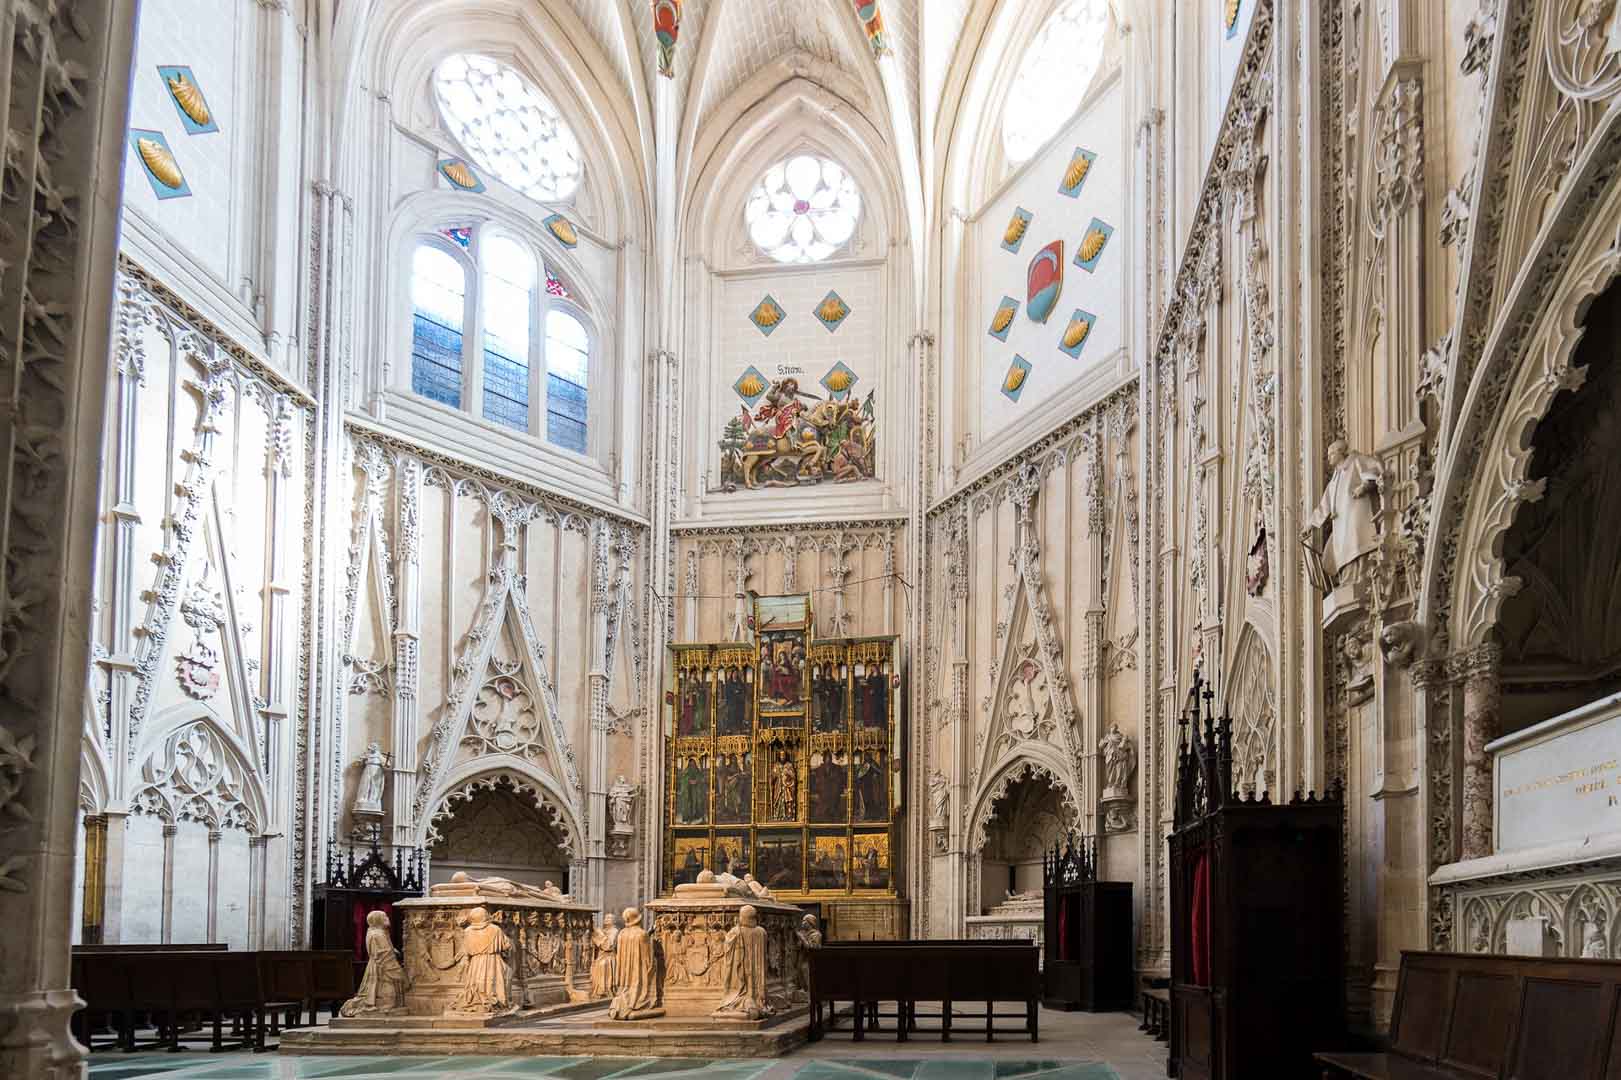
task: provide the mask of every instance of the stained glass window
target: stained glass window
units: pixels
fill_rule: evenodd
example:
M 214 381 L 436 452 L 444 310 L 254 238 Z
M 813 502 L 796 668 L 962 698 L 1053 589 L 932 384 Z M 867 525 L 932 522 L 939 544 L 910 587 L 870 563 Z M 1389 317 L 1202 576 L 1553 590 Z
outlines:
M 525 248 L 505 236 L 487 236 L 482 243 L 483 381 L 483 417 L 524 432 L 529 430 L 531 325 L 532 293 L 535 277 L 535 260 Z
M 745 207 L 745 221 L 755 245 L 781 263 L 807 263 L 825 260 L 850 241 L 859 218 L 862 201 L 853 179 L 842 167 L 830 161 L 809 155 L 798 155 L 772 166 L 751 195 Z
M 586 453 L 589 370 L 589 335 L 581 322 L 568 313 L 554 310 L 548 313 L 546 322 L 548 386 L 547 407 L 547 439 L 553 443 L 581 454 Z
M 1030 159 L 1075 114 L 1101 63 L 1109 29 L 1108 0 L 1068 0 L 1048 18 L 1023 58 L 1010 89 L 1003 114 L 1003 145 L 1008 160 L 1016 165 Z
M 554 202 L 569 199 L 579 187 L 582 173 L 581 152 L 575 136 L 552 102 L 514 68 L 477 54 L 455 54 L 442 61 L 434 72 L 434 88 L 437 105 L 451 134 L 473 162 L 505 184 L 539 201 Z
M 462 264 L 451 254 L 435 246 L 421 243 L 413 255 L 412 290 L 413 312 L 412 386 L 413 392 L 453 407 L 460 407 L 462 394 L 463 336 L 466 299 L 466 275 Z

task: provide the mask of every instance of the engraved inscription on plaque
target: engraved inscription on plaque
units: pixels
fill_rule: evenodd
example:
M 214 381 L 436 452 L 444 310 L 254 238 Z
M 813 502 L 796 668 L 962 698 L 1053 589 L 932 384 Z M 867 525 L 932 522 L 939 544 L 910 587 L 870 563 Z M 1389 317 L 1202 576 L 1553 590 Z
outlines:
M 1487 748 L 1494 754 L 1496 777 L 1496 851 L 1509 852 L 1621 831 L 1621 695 L 1614 695 L 1491 743 Z

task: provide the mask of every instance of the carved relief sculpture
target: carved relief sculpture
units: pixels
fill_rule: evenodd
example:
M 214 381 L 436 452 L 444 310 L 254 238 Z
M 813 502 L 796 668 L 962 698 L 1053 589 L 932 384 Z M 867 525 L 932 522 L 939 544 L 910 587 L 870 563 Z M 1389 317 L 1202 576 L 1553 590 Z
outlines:
M 658 1006 L 658 985 L 651 938 L 643 927 L 641 914 L 636 908 L 626 908 L 622 915 L 624 926 L 618 933 L 615 948 L 615 994 L 610 1007 L 610 1018 L 624 1021 L 663 1016 L 663 1009 Z
M 347 1018 L 396 1014 L 404 1010 L 406 978 L 403 966 L 391 943 L 389 916 L 383 911 L 372 911 L 366 918 L 368 928 L 365 939 L 368 962 L 357 993 L 340 1007 L 340 1015 Z

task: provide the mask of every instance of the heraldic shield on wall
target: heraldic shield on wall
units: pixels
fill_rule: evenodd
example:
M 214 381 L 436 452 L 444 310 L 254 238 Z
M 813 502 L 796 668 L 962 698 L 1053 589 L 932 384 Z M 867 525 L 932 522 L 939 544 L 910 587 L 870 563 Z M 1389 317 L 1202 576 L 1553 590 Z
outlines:
M 896 895 L 891 862 L 892 829 L 901 804 L 898 637 L 816 639 L 809 595 L 755 597 L 752 602 L 752 642 L 674 644 L 665 697 L 666 798 L 663 813 L 664 890 L 695 881 L 702 870 L 753 875 L 783 899 L 804 900 L 840 895 Z

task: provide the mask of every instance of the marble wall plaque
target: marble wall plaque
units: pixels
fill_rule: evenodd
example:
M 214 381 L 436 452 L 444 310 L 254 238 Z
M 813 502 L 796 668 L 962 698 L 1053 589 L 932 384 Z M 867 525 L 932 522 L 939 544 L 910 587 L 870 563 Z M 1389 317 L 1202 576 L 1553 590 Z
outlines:
M 1621 694 L 1615 694 L 1493 742 L 1486 749 L 1494 755 L 1496 779 L 1496 852 L 1512 852 L 1621 830 Z

